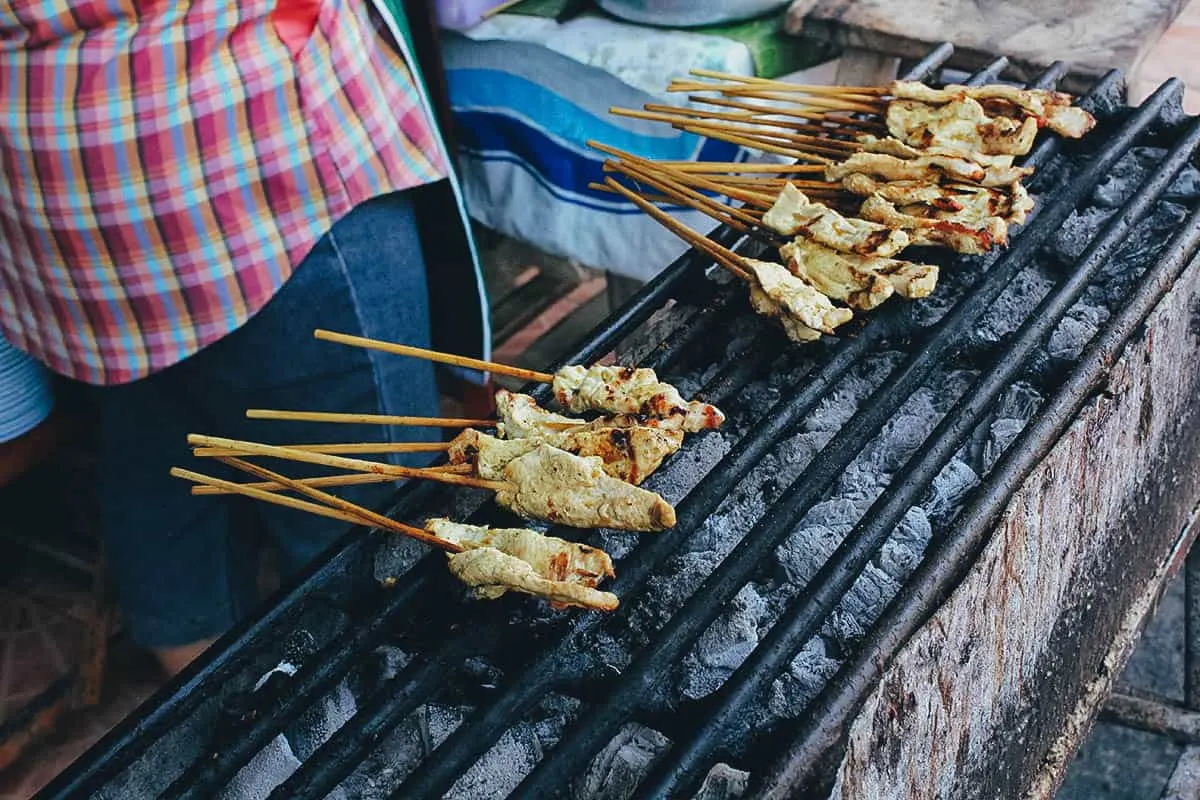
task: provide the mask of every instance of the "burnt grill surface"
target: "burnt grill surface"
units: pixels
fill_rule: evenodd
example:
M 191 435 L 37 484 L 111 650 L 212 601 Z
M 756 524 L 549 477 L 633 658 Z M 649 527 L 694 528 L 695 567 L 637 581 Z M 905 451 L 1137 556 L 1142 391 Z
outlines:
M 151 701 L 44 791 L 44 797 L 376 797 L 784 797 L 825 786 L 849 721 L 877 672 L 954 586 L 984 543 L 1007 499 L 1103 381 L 1105 370 L 1193 256 L 1200 238 L 1200 173 L 1188 163 L 1200 142 L 1200 124 L 1179 112 L 1180 83 L 1168 82 L 1136 110 L 1120 105 L 1121 78 L 1113 72 L 1082 101 L 1101 122 L 1081 143 L 1045 138 L 1028 157 L 1037 209 L 1006 251 L 979 258 L 940 258 L 941 286 L 926 302 L 890 302 L 849 335 L 798 348 L 749 310 L 740 287 L 703 277 L 712 263 L 692 252 L 667 268 L 566 360 L 589 363 L 614 349 L 728 412 L 726 428 L 699 436 L 647 483 L 677 505 L 678 525 L 663 534 L 596 533 L 586 539 L 614 554 L 622 608 L 614 614 L 555 614 L 528 598 L 466 603 L 437 555 L 377 532 L 357 531 L 258 619 L 231 633 L 226 646 Z M 411 520 L 438 513 L 495 524 L 511 522 L 479 493 L 422 486 L 403 489 L 393 515 Z M 908 77 L 931 80 L 951 51 L 943 44 Z M 1052 87 L 1066 70 L 1056 63 L 1035 84 Z M 1006 66 L 1000 59 L 970 81 L 993 81 Z M 736 234 L 719 229 L 716 238 L 733 245 Z

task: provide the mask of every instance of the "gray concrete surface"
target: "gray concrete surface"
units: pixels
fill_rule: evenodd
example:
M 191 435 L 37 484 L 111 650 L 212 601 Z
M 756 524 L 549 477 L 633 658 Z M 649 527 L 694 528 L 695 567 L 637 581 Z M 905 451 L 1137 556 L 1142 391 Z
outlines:
M 1058 800 L 1157 800 L 1165 788 L 1182 748 L 1161 737 L 1100 722 L 1095 726 L 1070 769 L 1058 796 Z M 1183 581 L 1181 575 L 1167 591 L 1153 620 L 1149 622 L 1139 643 L 1118 683 L 1118 688 L 1136 688 L 1179 700 L 1183 700 Z

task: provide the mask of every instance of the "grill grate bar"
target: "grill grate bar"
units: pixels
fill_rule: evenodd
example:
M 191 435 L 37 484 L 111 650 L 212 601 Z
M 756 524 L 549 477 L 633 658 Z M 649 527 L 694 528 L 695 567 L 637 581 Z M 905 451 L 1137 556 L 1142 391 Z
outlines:
M 803 377 L 795 388 L 782 392 L 785 399 L 765 414 L 753 436 L 740 441 L 677 508 L 678 526 L 639 546 L 634 555 L 620 563 L 620 576 L 611 590 L 628 599 L 637 595 L 647 580 L 715 510 L 739 482 L 820 402 L 832 385 L 877 344 L 894 332 L 894 325 L 903 311 L 897 306 L 880 315 L 855 338 L 838 341 L 831 360 L 814 375 Z M 492 745 L 497 737 L 537 700 L 555 680 L 561 660 L 576 649 L 579 635 L 554 650 L 546 653 L 492 707 L 477 712 L 438 749 L 437 758 L 426 760 L 398 791 L 397 796 L 431 796 L 446 791 L 461 772 Z M 1051 69 L 1050 80 L 1060 67 Z M 576 630 L 581 635 L 591 628 Z
M 862 645 L 809 706 L 808 713 L 793 726 L 794 737 L 783 753 L 758 779 L 753 796 L 762 800 L 782 800 L 817 774 L 824 756 L 840 741 L 860 704 L 890 659 L 931 615 L 974 562 L 1011 497 L 1036 465 L 1046 456 L 1111 369 L 1132 336 L 1194 258 L 1200 245 L 1200 206 L 1193 211 L 1140 282 L 1134 294 L 1087 349 L 1062 386 L 1011 445 L 959 517 L 950 535 L 935 544 L 865 638 Z
M 875 436 L 942 358 L 961 342 L 969 324 L 982 315 L 1021 269 L 1031 262 L 1039 248 L 1160 114 L 1166 102 L 1178 93 L 1178 84 L 1168 84 L 1155 93 L 1131 117 L 1079 175 L 1036 216 L 1005 256 L 998 260 L 966 298 L 947 314 L 924 346 L 860 407 L 860 413 L 820 452 L 773 506 L 771 514 L 759 521 L 693 595 L 686 605 L 659 632 L 659 645 L 638 655 L 622 676 L 622 682 L 580 722 L 573 724 L 558 745 L 539 763 L 516 791 L 519 796 L 551 796 L 560 784 L 561 775 L 577 774 L 636 712 L 668 667 L 682 657 L 752 575 L 757 564 L 771 552 L 793 527 L 793 523 L 812 507 L 863 447 Z
M 271 798 L 295 800 L 324 797 L 350 774 L 356 763 L 376 745 L 379 739 L 435 694 L 448 670 L 457 664 L 471 645 L 478 647 L 479 638 L 474 625 L 463 624 L 459 633 L 444 643 L 440 652 L 429 659 L 418 660 L 401 671 L 324 744 L 304 761 L 292 776 L 273 791 Z M 721 393 L 713 399 L 735 392 L 751 376 L 741 373 L 742 365 L 736 362 L 723 369 L 710 383 L 721 385 Z M 560 677 L 570 664 L 570 648 L 560 646 L 549 660 L 553 670 L 546 670 L 546 685 Z M 579 634 L 589 631 L 605 620 L 599 614 L 579 616 L 574 623 L 563 626 L 568 631 Z M 274 720 L 274 733 L 285 723 Z M 747 462 L 746 472 L 756 463 L 756 459 Z M 515 643 L 509 638 L 506 643 L 511 646 Z M 441 560 L 440 554 L 435 554 L 434 559 Z M 569 530 L 560 532 L 570 536 Z
M 298 671 L 288 693 L 271 713 L 256 720 L 235 743 L 209 760 L 198 762 L 176 779 L 161 796 L 164 800 L 172 800 L 186 796 L 211 797 L 226 783 L 287 724 L 300 716 L 317 698 L 331 690 L 348 671 L 361 653 L 368 651 L 385 639 L 397 618 L 403 616 L 410 604 L 417 600 L 430 575 L 432 562 L 424 562 L 421 580 L 414 580 L 390 594 L 385 607 L 366 624 L 350 627 L 330 642 Z
M 831 613 L 910 507 L 919 501 L 943 467 L 948 463 L 990 407 L 1019 372 L 1034 349 L 1053 331 L 1110 256 L 1122 245 L 1131 228 L 1145 217 L 1200 144 L 1200 123 L 1193 123 L 1171 152 L 1088 248 L 1069 277 L 1046 297 L 1029 316 L 994 367 L 971 386 L 928 437 L 921 449 L 899 471 L 906 479 L 885 489 L 814 577 L 780 616 L 780 620 L 720 690 L 718 703 L 706 716 L 702 725 L 684 742 L 677 742 L 638 795 L 648 797 L 672 796 L 695 785 L 709 765 L 707 760 L 723 743 L 723 734 L 729 730 L 731 717 L 756 700 L 766 685 L 776 678 Z
M 798 381 L 768 413 L 753 432 L 739 441 L 677 507 L 677 526 L 640 544 L 633 554 L 621 562 L 619 574 L 610 591 L 627 598 L 643 588 L 650 576 L 689 538 L 742 479 L 819 403 L 829 388 L 892 331 L 888 321 L 900 317 L 898 307 L 880 315 L 855 338 L 840 340 L 830 346 L 834 354 L 823 367 Z M 546 651 L 488 707 L 477 711 L 437 749 L 437 758 L 427 759 L 399 789 L 397 796 L 431 796 L 444 792 L 471 763 L 486 751 L 509 726 L 532 706 L 559 677 L 564 662 L 575 651 L 573 644 L 604 621 L 593 614 L 579 618 L 564 639 Z M 938 67 L 953 51 L 949 45 L 941 45 L 909 72 L 908 79 L 922 79 Z

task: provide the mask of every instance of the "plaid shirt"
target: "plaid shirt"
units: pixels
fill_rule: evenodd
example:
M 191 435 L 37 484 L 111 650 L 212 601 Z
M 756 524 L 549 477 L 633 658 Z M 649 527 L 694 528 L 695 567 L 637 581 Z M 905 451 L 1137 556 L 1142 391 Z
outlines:
M 366 198 L 439 180 L 447 171 L 412 77 L 402 58 L 375 27 L 363 0 L 321 0 L 310 37 L 296 40 L 293 28 L 277 29 L 271 14 L 282 0 L 0 0 L 0 333 L 60 373 L 93 384 L 126 383 L 172 365 L 237 328 L 268 301 L 333 222 Z

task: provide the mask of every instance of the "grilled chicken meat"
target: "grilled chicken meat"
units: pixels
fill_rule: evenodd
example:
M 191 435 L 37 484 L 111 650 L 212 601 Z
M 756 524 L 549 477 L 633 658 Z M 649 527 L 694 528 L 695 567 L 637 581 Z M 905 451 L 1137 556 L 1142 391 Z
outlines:
M 495 395 L 496 409 L 498 418 L 497 433 L 503 439 L 535 438 L 549 434 L 554 434 L 578 425 L 584 425 L 585 421 L 560 415 L 543 408 L 530 396 L 500 388 Z
M 1080 138 L 1095 126 L 1096 119 L 1085 110 L 1073 105 L 1073 98 L 1068 94 L 1049 90 L 1023 89 L 998 84 L 978 87 L 959 85 L 949 85 L 940 90 L 929 87 L 919 82 L 896 81 L 891 84 L 890 91 L 896 99 L 912 100 L 933 105 L 947 104 L 964 97 L 977 101 L 991 113 L 1017 117 L 1017 113 L 1034 118 L 1038 124 L 1069 138 Z
M 886 121 L 889 132 L 897 139 L 915 148 L 940 147 L 992 155 L 1024 155 L 1030 151 L 1039 129 L 1037 120 L 1027 116 L 1019 120 L 1004 116 L 990 117 L 979 102 L 969 97 L 959 97 L 940 106 L 914 100 L 897 99 L 887 104 Z
M 853 315 L 850 309 L 835 306 L 828 297 L 779 264 L 745 258 L 743 262 L 753 278 L 758 289 L 778 307 L 780 316 L 785 315 L 798 321 L 807 327 L 823 333 L 832 334 L 835 328 L 850 320 Z
M 683 440 L 683 432 L 644 426 L 589 427 L 582 430 L 574 428 L 521 439 L 502 440 L 472 429 L 465 430 L 452 441 L 448 452 L 450 463 L 474 465 L 479 476 L 486 479 L 501 479 L 504 467 L 513 459 L 533 450 L 540 444 L 547 444 L 577 455 L 600 457 L 606 474 L 637 486 L 656 470 L 665 458 L 678 450 Z
M 814 341 L 820 338 L 820 332 L 805 325 L 785 311 L 780 304 L 767 295 L 757 282 L 751 282 L 749 296 L 749 300 L 752 307 L 758 314 L 778 320 L 782 326 L 789 340 L 799 343 L 804 343 Z
M 556 605 L 610 611 L 618 608 L 619 602 L 615 595 L 577 584 L 550 580 L 543 577 L 527 562 L 491 547 L 482 547 L 448 555 L 448 566 L 453 575 L 474 590 L 476 596 L 486 599 L 494 599 L 510 589 L 541 597 Z
M 652 369 L 615 366 L 592 365 L 591 367 L 568 366 L 561 369 L 554 375 L 553 392 L 559 403 L 574 414 L 593 410 L 624 414 L 635 414 L 660 420 L 654 427 L 675 428 L 690 432 L 719 428 L 725 418 L 723 413 L 714 406 L 696 401 L 686 402 L 675 387 L 660 381 Z
M 829 297 L 843 301 L 856 309 L 869 310 L 878 306 L 894 293 L 912 299 L 928 296 L 936 286 L 939 272 L 936 266 L 898 260 L 838 253 L 811 242 L 798 239 L 781 247 L 780 252 L 789 270 Z
M 1031 168 L 1023 167 L 983 166 L 963 157 L 953 156 L 924 156 L 908 159 L 879 153 L 857 152 L 844 161 L 826 166 L 825 179 L 831 181 L 841 181 L 849 175 L 859 173 L 889 181 L 935 181 L 939 183 L 947 181 L 972 183 L 986 187 L 999 187 L 1008 186 L 1033 172 Z
M 879 138 L 869 134 L 859 137 L 858 142 L 865 152 L 890 155 L 905 159 L 913 159 L 925 156 L 944 156 L 965 159 L 983 167 L 1009 168 L 1013 166 L 1015 160 L 1013 155 L 1001 154 L 986 154 L 975 151 L 966 151 L 959 148 L 934 145 L 921 148 L 914 147 L 894 137 Z
M 485 599 L 496 599 L 512 589 L 548 599 L 556 606 L 570 605 L 611 611 L 619 605 L 616 596 L 594 589 L 601 581 L 614 576 L 612 560 L 605 551 L 525 529 L 499 529 L 455 523 L 443 517 L 426 521 L 425 529 L 437 536 L 465 548 L 465 553 L 448 555 L 452 573 L 472 587 L 476 596 Z M 488 555 L 463 559 L 458 557 L 471 552 L 484 552 Z
M 511 461 L 502 470 L 502 480 L 507 484 L 496 491 L 495 499 L 499 504 L 525 517 L 541 519 L 582 528 L 604 527 L 623 530 L 658 531 L 675 526 L 674 508 L 657 494 L 621 481 L 606 474 L 600 457 L 582 457 L 543 444 Z
M 864 217 L 886 225 L 902 228 L 908 231 L 914 245 L 944 246 L 962 254 L 979 255 L 986 253 L 993 247 L 1007 242 L 1007 223 L 999 217 L 987 217 L 980 227 L 950 219 L 928 218 L 906 213 L 880 197 L 872 195 L 863 202 L 860 212 Z
M 790 182 L 785 184 L 774 204 L 763 216 L 763 225 L 785 236 L 800 235 L 842 252 L 887 256 L 897 253 L 908 245 L 908 237 L 903 231 L 893 230 L 861 219 L 847 218 L 825 205 L 811 201 Z

